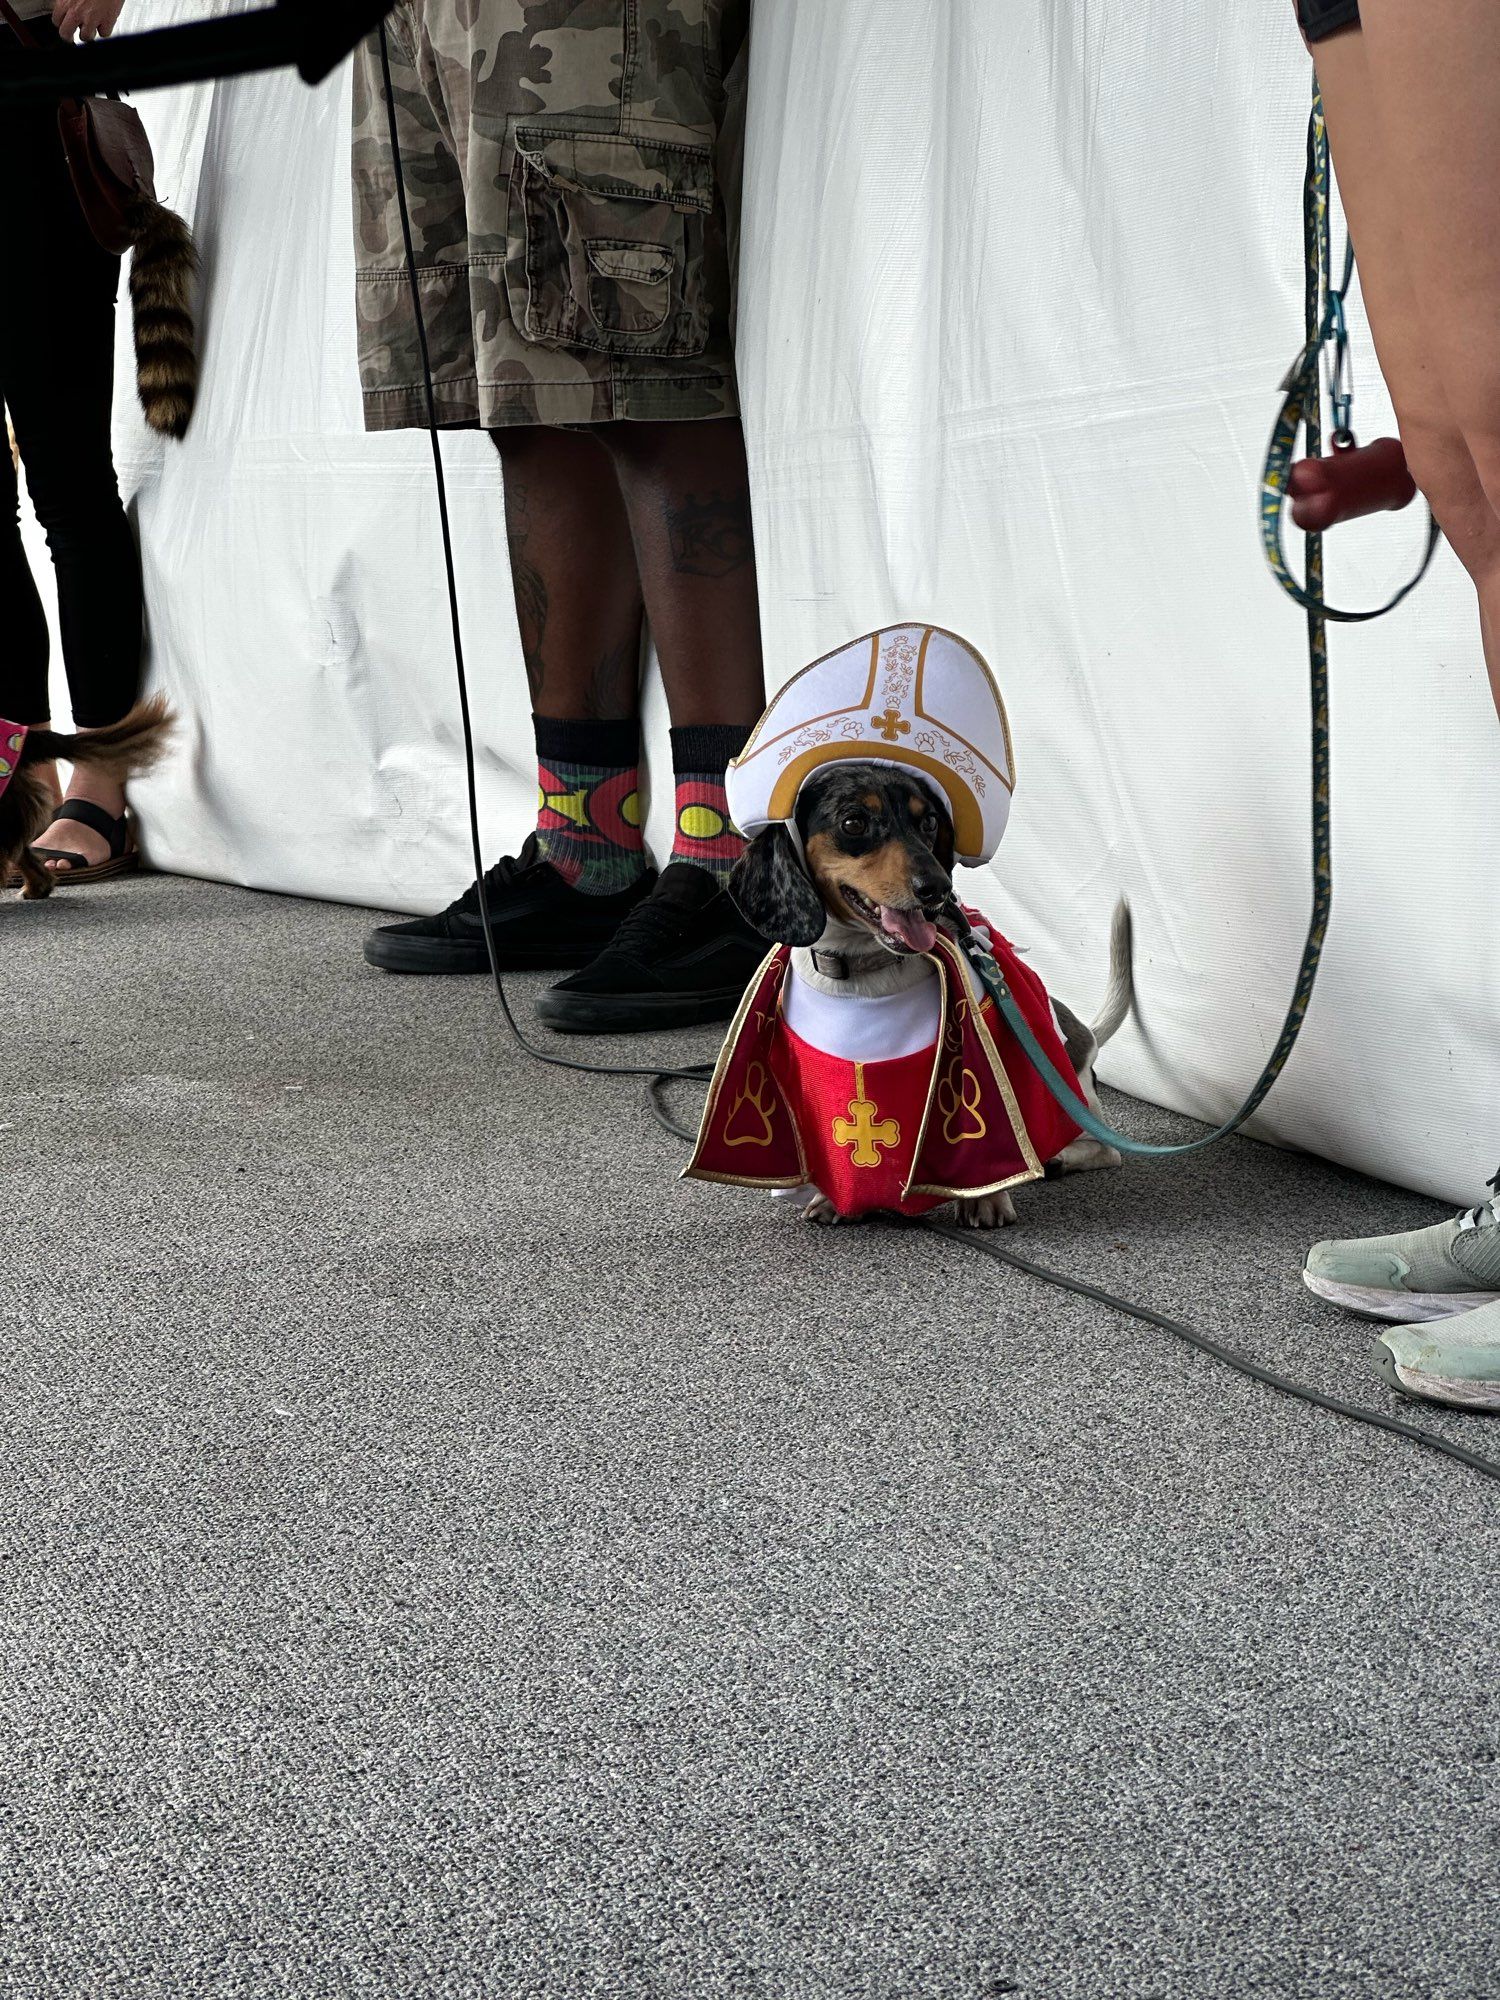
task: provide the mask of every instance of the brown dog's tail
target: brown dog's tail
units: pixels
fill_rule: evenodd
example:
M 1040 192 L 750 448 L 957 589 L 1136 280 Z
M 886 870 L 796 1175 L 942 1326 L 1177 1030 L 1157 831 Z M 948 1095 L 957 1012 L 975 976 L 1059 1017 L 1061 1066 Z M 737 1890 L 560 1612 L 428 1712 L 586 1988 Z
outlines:
M 166 748 L 174 720 L 164 694 L 158 694 L 137 704 L 118 724 L 80 734 L 70 734 L 35 727 L 28 733 L 22 755 L 22 767 L 60 758 L 70 763 L 81 763 L 122 780 L 153 767 Z
M 198 361 L 192 299 L 199 258 L 190 229 L 180 216 L 158 202 L 148 202 L 137 208 L 130 279 L 139 399 L 149 426 L 165 436 L 183 438 L 195 408 L 198 379 Z

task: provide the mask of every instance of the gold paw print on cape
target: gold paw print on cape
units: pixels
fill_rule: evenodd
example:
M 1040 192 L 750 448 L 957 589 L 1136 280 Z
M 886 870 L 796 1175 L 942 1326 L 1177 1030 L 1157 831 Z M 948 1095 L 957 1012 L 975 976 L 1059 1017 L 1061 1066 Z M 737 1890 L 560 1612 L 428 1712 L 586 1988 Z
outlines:
M 940 1083 L 938 1097 L 939 1106 L 943 1113 L 942 1136 L 947 1143 L 955 1145 L 984 1137 L 988 1128 L 980 1110 L 981 1094 L 979 1079 L 972 1069 L 965 1067 L 956 1086 L 951 1072 Z
M 776 1105 L 765 1066 L 758 1062 L 749 1065 L 744 1083 L 729 1112 L 724 1129 L 724 1145 L 731 1147 L 746 1145 L 765 1147 L 773 1142 L 772 1127 Z
M 835 1118 L 832 1122 L 832 1135 L 836 1146 L 851 1148 L 851 1164 L 862 1167 L 879 1166 L 881 1159 L 880 1147 L 891 1149 L 900 1144 L 901 1134 L 899 1122 L 892 1118 L 879 1119 L 877 1105 L 864 1094 L 863 1064 L 856 1064 L 856 1096 L 848 1105 L 849 1119 Z

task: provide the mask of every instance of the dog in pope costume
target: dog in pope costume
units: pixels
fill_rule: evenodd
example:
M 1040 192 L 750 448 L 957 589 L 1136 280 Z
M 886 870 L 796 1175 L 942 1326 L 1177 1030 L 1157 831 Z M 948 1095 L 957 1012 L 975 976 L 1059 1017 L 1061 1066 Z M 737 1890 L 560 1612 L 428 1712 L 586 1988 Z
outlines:
M 951 927 L 953 865 L 989 862 L 1005 833 L 1016 776 L 1004 704 L 983 657 L 962 638 L 937 626 L 904 624 L 865 635 L 812 663 L 778 692 L 727 777 L 730 812 L 750 844 L 730 885 L 747 917 L 775 943 L 747 990 L 721 1051 L 686 1177 L 795 1193 L 808 1215 L 827 1221 L 884 1211 L 916 1214 L 957 1199 L 962 1219 L 982 1225 L 1015 1219 L 1007 1190 L 1042 1176 L 1048 1162 L 1088 1142 L 1054 1100 L 988 998 Z M 1064 1078 L 1090 1098 L 1093 1035 L 1066 1036 L 1042 982 L 980 913 L 964 907 L 970 924 L 983 934 L 1036 1035 Z

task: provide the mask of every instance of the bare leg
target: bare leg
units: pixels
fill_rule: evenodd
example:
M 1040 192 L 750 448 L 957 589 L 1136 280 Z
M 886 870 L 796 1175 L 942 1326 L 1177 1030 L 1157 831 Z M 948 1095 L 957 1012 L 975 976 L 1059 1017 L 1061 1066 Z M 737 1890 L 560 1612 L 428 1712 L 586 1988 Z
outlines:
M 1496 704 L 1500 707 L 1500 569 L 1500 266 L 1500 13 L 1486 0 L 1443 0 L 1415 9 L 1404 0 L 1363 0 L 1364 28 L 1324 40 L 1315 50 L 1340 190 L 1351 226 L 1373 333 L 1411 469 L 1478 592 L 1484 647 Z
M 1494 348 L 1500 290 L 1500 15 L 1490 0 L 1362 0 L 1363 28 L 1322 41 L 1316 51 L 1336 169 L 1352 228 L 1381 365 L 1390 384 L 1410 467 L 1477 589 L 1481 634 L 1497 706 L 1500 701 L 1500 359 Z M 1476 1305 L 1437 1342 L 1398 1325 L 1382 1336 L 1377 1372 L 1412 1395 L 1500 1410 L 1500 1306 Z M 1374 1299 L 1371 1274 L 1391 1264 L 1386 1246 L 1401 1239 L 1372 1239 L 1368 1244 L 1331 1242 L 1313 1246 L 1305 1273 L 1311 1289 L 1337 1302 Z M 1397 1289 L 1385 1295 L 1393 1319 L 1418 1312 Z
M 597 433 L 613 460 L 633 536 L 640 580 L 674 726 L 755 723 L 765 703 L 750 497 L 742 431 L 736 418 L 700 422 L 616 424 Z
M 492 434 L 503 466 L 507 527 L 517 616 L 534 712 L 556 720 L 624 720 L 638 712 L 642 600 L 630 527 L 608 456 L 594 437 L 565 430 L 519 427 Z

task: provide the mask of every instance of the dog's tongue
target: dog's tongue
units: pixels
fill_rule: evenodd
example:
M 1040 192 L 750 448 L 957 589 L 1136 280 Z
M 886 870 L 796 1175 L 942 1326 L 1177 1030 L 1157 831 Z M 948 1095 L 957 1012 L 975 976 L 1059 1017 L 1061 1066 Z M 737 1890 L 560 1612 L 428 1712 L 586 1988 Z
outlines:
M 881 927 L 888 934 L 898 939 L 914 952 L 926 954 L 932 950 L 936 939 L 936 926 L 918 910 L 900 910 L 882 904 L 880 914 Z

